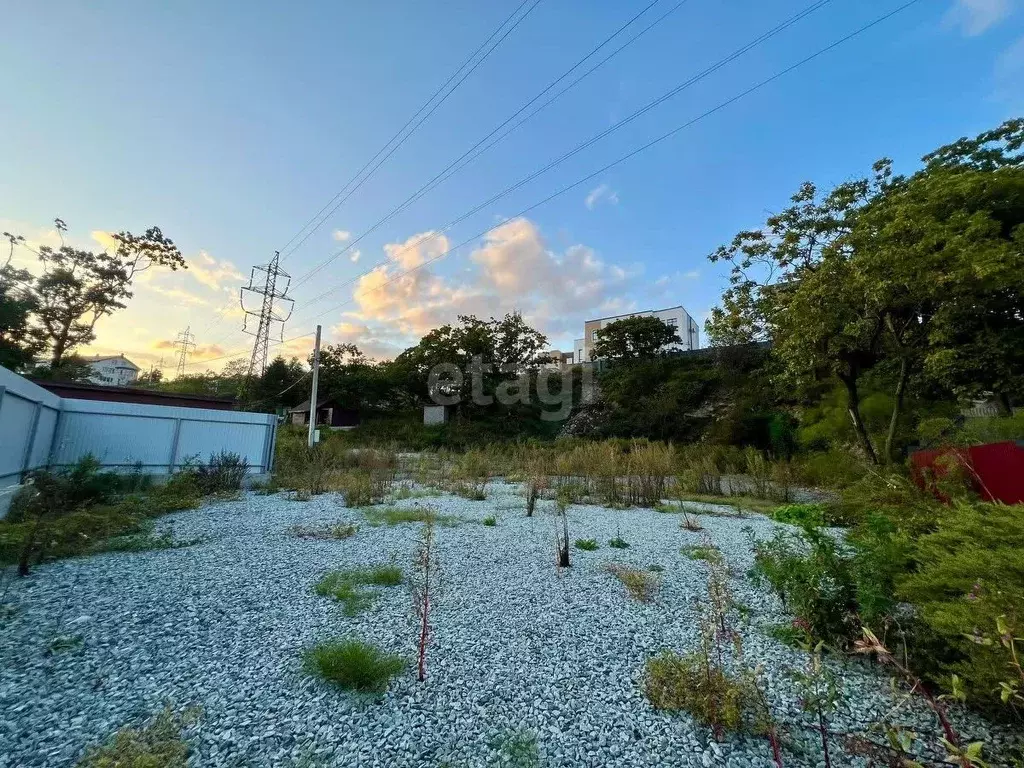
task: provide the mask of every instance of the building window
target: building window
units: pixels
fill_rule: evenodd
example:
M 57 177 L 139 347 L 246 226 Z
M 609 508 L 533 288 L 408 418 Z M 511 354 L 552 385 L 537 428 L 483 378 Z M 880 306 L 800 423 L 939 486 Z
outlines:
M 593 330 L 591 334 L 591 340 L 593 341 L 597 341 L 597 336 L 598 332 L 597 330 Z
M 670 327 L 674 328 L 678 328 L 678 322 L 676 318 L 669 318 L 664 320 L 665 324 Z

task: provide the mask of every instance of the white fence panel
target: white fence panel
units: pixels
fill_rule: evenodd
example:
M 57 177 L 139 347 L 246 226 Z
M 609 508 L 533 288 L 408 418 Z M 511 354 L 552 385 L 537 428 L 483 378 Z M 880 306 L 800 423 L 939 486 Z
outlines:
M 61 398 L 0 366 L 0 488 L 20 484 L 22 473 L 46 466 L 61 402 Z
M 93 454 L 105 468 L 125 469 L 140 465 L 147 474 L 166 473 L 180 467 L 185 458 L 197 455 L 205 461 L 214 453 L 225 451 L 236 453 L 244 458 L 251 472 L 264 472 L 270 469 L 270 446 L 276 427 L 276 415 L 115 402 L 64 399 L 60 421 L 54 441 L 52 464 L 57 467 L 73 464 L 87 453 Z

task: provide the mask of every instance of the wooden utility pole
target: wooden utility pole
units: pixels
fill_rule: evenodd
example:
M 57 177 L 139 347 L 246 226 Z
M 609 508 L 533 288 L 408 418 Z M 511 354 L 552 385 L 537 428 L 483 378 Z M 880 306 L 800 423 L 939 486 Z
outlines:
M 321 325 L 317 325 L 316 329 L 315 342 L 312 367 L 312 381 L 307 443 L 310 448 L 314 445 L 314 441 L 316 426 L 316 421 L 318 390 L 318 382 L 320 357 Z

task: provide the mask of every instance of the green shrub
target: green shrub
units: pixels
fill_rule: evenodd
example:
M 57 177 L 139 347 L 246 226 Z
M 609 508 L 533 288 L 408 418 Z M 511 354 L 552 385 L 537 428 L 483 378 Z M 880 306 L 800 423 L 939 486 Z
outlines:
M 585 551 L 593 551 L 599 548 L 598 542 L 594 539 L 577 539 L 574 543 L 575 548 Z
M 654 708 L 671 711 L 686 711 L 702 724 L 730 731 L 739 730 L 742 726 L 750 695 L 749 687 L 746 681 L 731 676 L 721 668 L 707 665 L 698 653 L 681 656 L 669 650 L 648 660 L 645 666 L 642 683 L 645 695 Z
M 844 448 L 834 447 L 826 451 L 811 452 L 798 457 L 793 460 L 796 482 L 814 488 L 843 489 L 861 480 L 868 472 L 868 468 L 862 459 Z
M 771 540 L 754 542 L 755 563 L 751 574 L 755 581 L 768 584 L 814 638 L 838 646 L 845 646 L 858 630 L 856 592 L 851 558 L 844 556 L 838 543 L 826 533 L 816 529 L 805 529 L 800 534 L 779 530 Z
M 921 662 L 935 661 L 938 668 L 934 677 L 948 683 L 948 674 L 958 674 L 970 699 L 995 704 L 1000 682 L 1011 674 L 1006 651 L 999 642 L 991 640 L 999 616 L 1019 636 L 1024 625 L 1024 514 L 1019 507 L 995 504 L 959 502 L 948 509 L 939 521 L 937 530 L 919 538 L 911 551 L 915 569 L 898 576 L 897 593 L 900 598 L 913 603 L 934 644 Z
M 505 733 L 490 740 L 488 746 L 499 755 L 500 765 L 506 768 L 535 768 L 541 764 L 536 735 L 531 732 L 521 730 Z
M 791 504 L 778 507 L 772 513 L 772 517 L 775 521 L 803 527 L 817 527 L 825 525 L 825 505 L 821 504 L 805 503 L 803 504 Z
M 911 540 L 907 535 L 899 531 L 895 524 L 883 515 L 871 514 L 865 521 L 852 530 L 846 539 L 854 551 L 852 565 L 861 622 L 870 627 L 883 627 L 896 610 L 895 590 L 897 579 L 911 567 Z
M 191 751 L 182 736 L 183 730 L 195 723 L 198 717 L 198 709 L 190 709 L 179 715 L 170 708 L 166 708 L 145 725 L 139 728 L 127 727 L 117 731 L 103 746 L 90 746 L 77 764 L 78 768 L 185 768 Z
M 629 548 L 629 543 L 620 537 L 617 536 L 609 540 L 608 545 L 613 548 L 622 549 Z
M 319 676 L 343 688 L 363 693 L 381 694 L 385 692 L 391 680 L 407 666 L 406 660 L 396 655 L 387 654 L 374 645 L 353 639 L 321 642 L 303 653 L 303 668 L 309 674 Z
M 493 527 L 497 525 L 497 518 L 493 515 L 489 515 L 483 519 L 482 523 L 483 525 Z

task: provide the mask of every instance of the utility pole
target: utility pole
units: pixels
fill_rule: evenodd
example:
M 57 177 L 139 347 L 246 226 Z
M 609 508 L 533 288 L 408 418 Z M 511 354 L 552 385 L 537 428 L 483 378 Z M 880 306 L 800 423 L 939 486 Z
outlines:
M 194 334 L 191 333 L 189 325 L 185 330 L 177 335 L 175 342 L 175 348 L 179 350 L 179 356 L 177 366 L 177 377 L 180 378 L 185 375 L 186 362 L 188 356 L 196 347 Z
M 250 363 L 239 394 L 244 395 L 253 377 L 260 377 L 264 373 L 267 363 L 270 334 L 274 323 L 280 323 L 283 337 L 283 324 L 290 318 L 295 302 L 287 295 L 291 277 L 279 268 L 280 252 L 276 252 L 268 264 L 252 267 L 249 285 L 240 289 L 240 304 L 245 316 L 242 331 L 255 337 Z M 246 308 L 245 297 L 246 292 L 262 297 L 259 311 Z M 250 317 L 258 318 L 256 330 L 252 331 L 248 326 Z M 277 309 L 277 302 L 288 303 L 286 315 Z M 278 289 L 279 281 L 284 281 L 284 288 Z
M 318 382 L 320 357 L 321 325 L 317 325 L 316 329 L 312 368 L 312 381 L 310 405 L 310 412 L 308 429 L 307 444 L 310 448 L 314 445 L 314 441 L 316 426 L 316 417 L 318 393 Z

